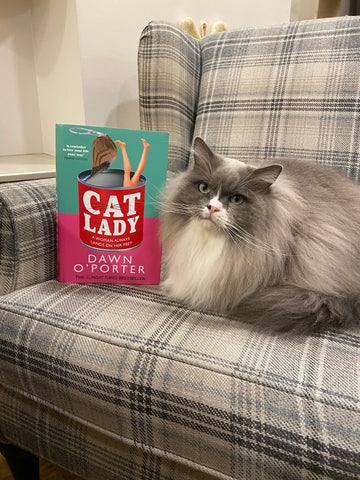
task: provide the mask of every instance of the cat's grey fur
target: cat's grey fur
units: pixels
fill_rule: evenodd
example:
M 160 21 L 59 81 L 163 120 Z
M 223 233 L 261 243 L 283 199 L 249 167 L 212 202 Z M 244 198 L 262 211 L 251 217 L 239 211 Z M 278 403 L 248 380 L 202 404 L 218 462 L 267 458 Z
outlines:
M 165 284 L 173 297 L 194 307 L 231 315 L 240 320 L 278 331 L 294 330 L 302 332 L 360 325 L 360 187 L 335 169 L 302 160 L 281 160 L 280 164 L 269 163 L 258 166 L 251 166 L 239 161 L 222 157 L 212 152 L 202 139 L 196 138 L 194 144 L 194 166 L 179 175 L 165 188 L 161 211 L 162 236 L 167 273 Z

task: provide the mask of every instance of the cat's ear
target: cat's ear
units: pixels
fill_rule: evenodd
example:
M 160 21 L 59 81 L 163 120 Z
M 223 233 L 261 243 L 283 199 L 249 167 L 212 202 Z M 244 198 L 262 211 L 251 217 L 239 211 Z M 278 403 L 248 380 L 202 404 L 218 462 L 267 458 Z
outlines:
M 275 164 L 264 167 L 258 168 L 253 171 L 248 178 L 247 184 L 253 191 L 262 192 L 266 192 L 272 184 L 276 181 L 279 176 L 281 172 L 283 167 L 278 164 Z
M 201 137 L 196 137 L 194 141 L 193 151 L 194 153 L 194 169 L 200 170 L 202 172 L 207 173 L 211 173 L 220 163 L 219 157 L 214 154 L 205 142 Z

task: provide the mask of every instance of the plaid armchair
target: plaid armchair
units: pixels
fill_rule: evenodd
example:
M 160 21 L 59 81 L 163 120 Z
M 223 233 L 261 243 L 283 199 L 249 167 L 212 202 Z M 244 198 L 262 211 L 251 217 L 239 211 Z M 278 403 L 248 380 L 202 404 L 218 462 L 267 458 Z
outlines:
M 354 480 L 360 478 L 359 386 L 360 370 L 360 330 L 327 332 L 307 337 L 269 334 L 224 317 L 190 309 L 167 298 L 157 286 L 61 284 L 55 280 L 55 188 L 52 180 L 0 185 L 0 419 L 0 442 L 17 446 L 53 462 L 85 479 L 120 480 L 195 480 L 226 479 L 253 480 L 329 479 Z M 142 128 L 170 131 L 169 171 L 174 175 L 192 163 L 190 148 L 194 135 L 201 135 L 215 151 L 247 161 L 257 158 L 302 157 L 342 169 L 350 176 L 360 179 L 360 17 L 340 18 L 300 22 L 271 27 L 243 28 L 195 40 L 174 25 L 152 21 L 142 33 L 139 49 L 139 91 Z

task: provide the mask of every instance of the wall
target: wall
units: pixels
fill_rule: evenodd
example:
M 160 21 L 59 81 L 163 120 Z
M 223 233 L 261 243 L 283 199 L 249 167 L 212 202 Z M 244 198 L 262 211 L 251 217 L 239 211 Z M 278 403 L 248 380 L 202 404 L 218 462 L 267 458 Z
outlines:
M 230 29 L 245 25 L 273 24 L 289 21 L 290 16 L 291 0 L 196 0 L 184 0 L 175 4 L 166 0 L 143 1 L 141 5 L 136 1 L 126 3 L 126 11 L 121 0 L 102 0 L 100 10 L 98 0 L 76 0 L 77 5 L 85 112 L 86 122 L 90 125 L 102 125 L 129 128 L 139 128 L 138 111 L 137 52 L 140 35 L 142 30 L 150 20 L 167 20 L 177 23 L 182 19 L 190 15 L 199 25 L 201 20 L 205 20 L 210 24 L 217 20 L 224 20 Z
M 1 102 L 0 119 L 0 155 L 11 155 L 43 152 L 54 154 L 54 126 L 56 122 L 71 123 L 85 123 L 80 62 L 80 57 L 75 0 L 12 0 L 0 2 L 0 60 L 2 68 L 0 79 Z
M 347 14 L 350 0 L 292 0 L 291 5 L 290 21 L 294 21 L 318 18 L 332 17 Z
M 137 54 L 139 38 L 142 30 L 150 20 L 163 19 L 178 23 L 183 17 L 192 16 L 198 25 L 203 18 L 210 24 L 219 19 L 226 21 L 230 29 L 243 25 L 271 24 L 289 21 L 291 0 L 185 0 L 175 5 L 167 0 L 147 0 L 128 2 L 121 0 L 2 0 L 0 4 L 0 61 L 3 69 L 0 78 L 1 100 L 0 121 L 0 155 L 8 155 L 43 152 L 53 154 L 55 149 L 54 123 L 72 123 L 139 128 L 138 111 Z
M 0 122 L 0 155 L 23 153 L 41 152 L 43 149 L 35 69 L 32 42 L 31 11 L 28 0 L 0 1 L 0 56 L 1 66 L 0 85 L 1 99 Z
M 41 126 L 43 142 L 43 152 L 55 154 L 55 123 L 85 123 L 80 56 L 76 7 L 75 0 L 32 0 L 32 10 L 33 44 L 39 103 L 41 115 Z

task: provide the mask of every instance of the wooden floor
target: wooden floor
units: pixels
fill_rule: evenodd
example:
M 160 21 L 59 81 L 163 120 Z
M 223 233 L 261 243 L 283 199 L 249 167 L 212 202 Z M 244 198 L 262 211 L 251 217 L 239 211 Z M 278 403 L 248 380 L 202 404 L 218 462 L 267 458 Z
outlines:
M 57 467 L 46 461 L 41 459 L 40 462 L 40 480 L 81 480 L 80 478 Z M 0 454 L 0 480 L 14 480 L 9 468 L 5 459 Z

